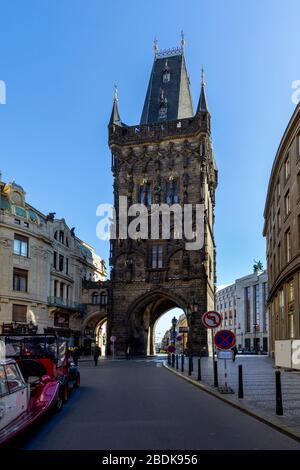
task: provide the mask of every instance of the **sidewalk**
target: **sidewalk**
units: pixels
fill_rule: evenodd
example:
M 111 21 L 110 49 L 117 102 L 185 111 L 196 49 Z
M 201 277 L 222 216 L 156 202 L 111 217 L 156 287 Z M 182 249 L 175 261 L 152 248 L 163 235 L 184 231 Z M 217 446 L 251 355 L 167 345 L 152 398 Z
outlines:
M 276 416 L 275 381 L 275 375 L 274 360 L 266 356 L 237 356 L 235 362 L 227 360 L 227 367 L 228 385 L 236 392 L 232 395 L 222 394 L 214 387 L 212 358 L 205 357 L 201 358 L 201 371 L 202 379 L 200 383 L 197 379 L 198 371 L 198 358 L 193 358 L 193 372 L 191 377 L 188 376 L 188 358 L 185 358 L 185 371 L 183 375 L 181 372 L 181 358 L 179 355 L 179 369 L 173 368 L 165 364 L 166 367 L 189 380 L 191 380 L 203 389 L 228 402 L 255 416 L 273 426 L 300 439 L 300 371 L 285 371 L 281 369 L 281 375 L 283 406 L 283 416 Z M 238 365 L 242 363 L 243 369 L 244 399 L 238 399 Z M 224 360 L 218 360 L 218 374 L 219 386 L 224 384 Z

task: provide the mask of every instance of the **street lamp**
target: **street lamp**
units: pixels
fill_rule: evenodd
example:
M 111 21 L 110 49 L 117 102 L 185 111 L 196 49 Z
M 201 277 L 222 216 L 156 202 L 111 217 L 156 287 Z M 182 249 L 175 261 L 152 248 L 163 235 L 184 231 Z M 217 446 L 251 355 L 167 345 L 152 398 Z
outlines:
M 188 326 L 189 326 L 188 330 L 189 354 L 190 359 L 192 356 L 192 324 L 193 314 L 198 312 L 198 305 L 194 298 L 192 303 L 188 304 L 187 308 Z
M 176 326 L 178 322 L 178 321 L 175 316 L 174 316 L 172 320 L 172 330 L 173 328 L 172 335 L 172 343 L 174 346 L 175 348 L 176 340 Z

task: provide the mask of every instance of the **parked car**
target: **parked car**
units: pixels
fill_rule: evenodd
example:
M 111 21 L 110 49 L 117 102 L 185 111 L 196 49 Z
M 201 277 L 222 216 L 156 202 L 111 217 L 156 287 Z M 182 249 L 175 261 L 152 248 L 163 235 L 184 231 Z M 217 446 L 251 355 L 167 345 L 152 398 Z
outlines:
M 2 359 L 0 362 L 0 446 L 6 443 L 38 419 L 47 411 L 52 408 L 60 409 L 63 403 L 60 391 L 60 384 L 58 380 L 52 379 L 49 375 L 45 374 L 41 376 L 30 376 L 26 381 L 22 374 L 18 365 L 14 359 Z
M 67 341 L 54 335 L 0 335 L 0 341 L 4 346 L 5 358 L 0 361 L 0 445 L 4 443 L 26 428 L 39 418 L 50 409 L 60 410 L 69 397 L 70 389 L 80 387 L 80 374 L 77 366 L 69 360 L 68 354 Z

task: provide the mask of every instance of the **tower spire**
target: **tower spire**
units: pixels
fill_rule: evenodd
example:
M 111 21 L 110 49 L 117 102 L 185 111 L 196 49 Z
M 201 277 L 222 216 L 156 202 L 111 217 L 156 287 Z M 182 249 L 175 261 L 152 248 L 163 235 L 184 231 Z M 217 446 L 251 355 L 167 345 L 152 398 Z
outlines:
M 181 31 L 181 45 L 182 53 L 184 53 L 185 41 L 184 35 L 184 31 L 182 29 Z
M 205 87 L 206 87 L 204 71 L 204 69 L 202 66 L 201 79 L 201 89 L 200 96 L 197 109 L 197 114 L 201 112 L 208 112 L 208 108 L 206 94 Z
M 158 49 L 158 41 L 156 36 L 155 36 L 153 44 L 154 54 L 154 59 L 158 58 L 157 57 Z
M 121 126 L 122 125 L 118 109 L 118 91 L 117 84 L 115 81 L 114 86 L 114 92 L 113 103 L 113 107 L 109 123 L 109 125 L 117 125 Z

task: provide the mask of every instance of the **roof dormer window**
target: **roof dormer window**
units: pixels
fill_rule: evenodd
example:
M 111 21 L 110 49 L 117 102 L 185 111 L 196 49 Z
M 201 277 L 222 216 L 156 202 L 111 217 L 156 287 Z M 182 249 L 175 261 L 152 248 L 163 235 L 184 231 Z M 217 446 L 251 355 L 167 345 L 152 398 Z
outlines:
M 170 76 L 171 78 L 170 71 L 167 69 L 165 69 L 163 73 L 162 78 L 163 83 L 167 83 L 170 82 Z

